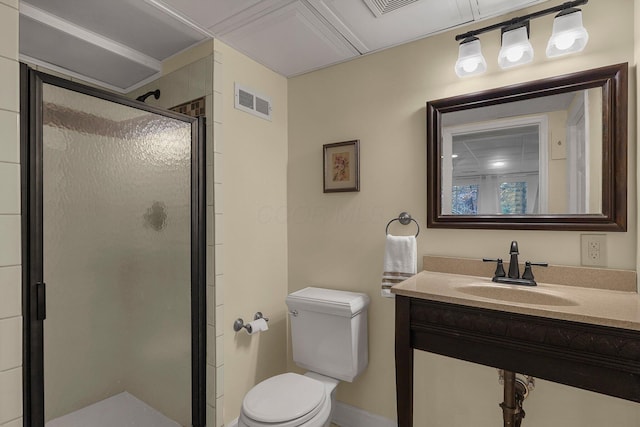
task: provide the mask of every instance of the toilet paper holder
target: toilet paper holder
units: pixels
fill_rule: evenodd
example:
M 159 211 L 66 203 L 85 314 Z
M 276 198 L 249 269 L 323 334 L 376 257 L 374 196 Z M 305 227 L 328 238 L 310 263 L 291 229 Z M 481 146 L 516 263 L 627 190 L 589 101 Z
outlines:
M 234 321 L 233 328 L 235 332 L 237 332 L 244 328 L 250 333 L 252 332 L 250 324 L 245 324 L 242 318 L 239 318 Z M 262 312 L 256 312 L 254 316 L 254 320 L 263 319 L 268 322 L 269 318 L 263 316 Z

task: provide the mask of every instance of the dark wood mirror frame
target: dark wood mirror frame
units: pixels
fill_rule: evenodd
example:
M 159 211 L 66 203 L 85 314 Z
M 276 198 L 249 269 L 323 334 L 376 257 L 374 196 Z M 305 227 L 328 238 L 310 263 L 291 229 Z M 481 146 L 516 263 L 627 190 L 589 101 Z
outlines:
M 427 102 L 427 226 L 431 228 L 519 229 L 606 231 L 616 232 L 626 231 L 627 225 L 627 137 L 628 93 L 628 63 L 619 64 L 500 88 Z M 441 195 L 442 182 L 441 169 L 442 114 L 447 113 L 552 95 L 597 87 L 602 88 L 602 214 L 563 215 L 443 215 Z

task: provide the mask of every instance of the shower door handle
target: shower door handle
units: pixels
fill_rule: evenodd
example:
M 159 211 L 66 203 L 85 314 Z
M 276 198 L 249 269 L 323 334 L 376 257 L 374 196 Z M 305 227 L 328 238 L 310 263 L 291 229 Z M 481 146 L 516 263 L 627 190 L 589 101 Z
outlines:
M 45 320 L 46 316 L 46 283 L 42 282 L 38 282 L 40 283 L 36 283 L 36 302 L 37 300 L 36 309 L 36 320 Z

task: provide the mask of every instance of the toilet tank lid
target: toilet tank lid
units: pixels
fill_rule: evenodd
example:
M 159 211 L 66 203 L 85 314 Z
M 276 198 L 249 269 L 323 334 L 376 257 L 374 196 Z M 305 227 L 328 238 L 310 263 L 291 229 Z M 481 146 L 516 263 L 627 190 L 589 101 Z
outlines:
M 348 317 L 352 317 L 366 309 L 370 301 L 368 295 L 361 293 L 329 289 L 314 287 L 308 287 L 289 294 L 286 299 L 286 303 L 290 310 L 297 309 L 306 310 Z

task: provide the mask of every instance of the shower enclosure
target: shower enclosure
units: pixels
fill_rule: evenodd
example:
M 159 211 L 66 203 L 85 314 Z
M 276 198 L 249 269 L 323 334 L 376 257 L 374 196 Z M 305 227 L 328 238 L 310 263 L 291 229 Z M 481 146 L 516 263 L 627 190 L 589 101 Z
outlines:
M 21 113 L 23 136 L 23 272 L 25 335 L 25 425 L 35 427 L 112 427 L 131 425 L 142 427 L 205 426 L 205 209 L 203 120 L 153 108 L 137 102 L 41 73 L 22 66 Z

